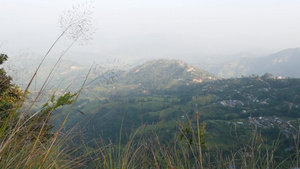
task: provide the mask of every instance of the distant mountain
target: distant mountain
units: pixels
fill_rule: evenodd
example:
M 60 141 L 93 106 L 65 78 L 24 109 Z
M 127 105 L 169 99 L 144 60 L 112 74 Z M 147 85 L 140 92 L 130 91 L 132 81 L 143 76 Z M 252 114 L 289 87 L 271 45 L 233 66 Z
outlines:
M 252 74 L 262 75 L 268 72 L 275 76 L 292 77 L 300 77 L 300 71 L 299 67 L 300 61 L 300 48 L 289 48 L 291 49 L 286 49 L 277 53 L 264 57 L 248 57 L 240 58 L 230 61 L 219 66 L 219 68 L 214 67 L 214 69 L 208 69 L 212 72 L 218 76 L 227 78 L 230 77 L 239 77 L 243 75 L 248 76 Z
M 74 81 L 80 81 L 81 85 L 84 78 L 87 73 L 88 69 L 80 64 L 73 61 L 61 59 L 58 63 L 49 78 L 48 85 L 48 89 L 55 89 L 59 87 L 64 89 L 72 83 L 74 86 Z M 13 76 L 14 83 L 18 84 L 20 87 L 25 88 L 30 81 L 42 59 L 42 55 L 32 54 L 27 54 L 17 57 L 13 57 L 8 59 L 8 63 L 4 65 L 9 75 Z M 32 91 L 40 89 L 43 84 L 56 63 L 58 60 L 50 57 L 45 59 L 38 72 L 36 77 L 33 81 L 30 90 Z
M 141 85 L 148 89 L 160 89 L 165 87 L 169 87 L 175 84 L 182 83 L 180 84 L 193 83 L 191 82 L 197 83 L 213 78 L 213 75 L 207 72 L 196 67 L 179 60 L 153 60 L 131 69 L 128 71 L 123 73 L 118 81 L 127 85 Z
M 55 67 L 48 80 L 47 85 L 47 89 L 65 89 L 67 88 L 76 91 L 81 87 L 87 74 L 88 78 L 86 84 L 92 85 L 102 83 L 106 84 L 108 82 L 112 81 L 112 78 L 115 78 L 124 71 L 123 70 L 124 65 L 118 63 L 110 62 L 108 63 L 94 64 L 89 74 L 89 76 L 88 72 L 92 65 L 86 66 L 80 62 L 77 62 L 72 60 L 62 59 L 57 63 L 58 59 L 50 56 L 45 59 L 37 73 L 36 77 L 31 84 L 30 89 L 32 92 L 41 88 L 45 81 L 48 77 L 54 66 Z M 11 57 L 10 56 L 7 62 L 3 65 L 5 69 L 8 73 L 13 79 L 14 83 L 22 88 L 26 88 L 31 79 L 42 60 L 43 56 L 38 54 L 28 53 L 17 56 Z

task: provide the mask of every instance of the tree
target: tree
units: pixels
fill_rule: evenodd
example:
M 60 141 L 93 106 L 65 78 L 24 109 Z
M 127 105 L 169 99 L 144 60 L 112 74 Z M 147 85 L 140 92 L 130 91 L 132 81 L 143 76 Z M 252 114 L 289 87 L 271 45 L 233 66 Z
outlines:
M 0 70 L 0 119 L 1 119 L 0 123 L 0 127 L 1 127 L 4 120 L 6 118 L 10 115 L 14 114 L 12 110 L 16 104 L 21 98 L 22 94 L 22 90 L 17 86 L 11 83 L 12 78 L 6 74 L 5 70 L 2 67 Z M 8 58 L 9 57 L 5 54 L 0 54 L 0 65 L 4 63 Z
M 266 73 L 260 77 L 264 80 L 266 80 L 272 78 L 274 76 L 270 73 Z
M 26 141 L 33 141 L 38 137 L 41 142 L 47 141 L 49 139 L 53 136 L 52 130 L 53 126 L 50 120 L 50 116 L 54 110 L 55 110 L 66 105 L 72 104 L 77 93 L 73 94 L 69 93 L 69 92 L 62 95 L 55 100 L 55 96 L 53 95 L 50 101 L 44 104 L 42 108 L 37 112 L 33 114 L 27 112 L 22 112 L 22 109 L 17 109 L 22 107 L 18 105 L 22 105 L 21 103 L 25 101 L 25 96 L 21 89 L 16 85 L 11 83 L 12 78 L 6 74 L 5 70 L 2 67 L 0 70 L 0 131 L 0 140 L 7 135 L 14 133 L 12 129 L 20 127 L 20 123 L 18 127 L 17 125 L 19 120 L 23 120 L 23 129 L 27 134 L 17 136 L 20 137 L 24 137 L 26 135 Z M 9 58 L 6 54 L 0 54 L 0 65 Z

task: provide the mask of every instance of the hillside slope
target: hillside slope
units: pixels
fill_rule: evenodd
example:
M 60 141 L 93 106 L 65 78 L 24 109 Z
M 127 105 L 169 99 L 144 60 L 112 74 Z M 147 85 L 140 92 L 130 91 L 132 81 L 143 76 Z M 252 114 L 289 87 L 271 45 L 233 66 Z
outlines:
M 175 84 L 184 84 L 193 82 L 198 83 L 208 79 L 212 79 L 213 75 L 200 69 L 186 63 L 182 61 L 176 60 L 154 60 L 141 65 L 134 68 L 126 72 L 120 77 L 119 82 L 128 85 L 141 85 L 147 89 L 156 89 L 154 90 L 160 89 L 171 86 Z

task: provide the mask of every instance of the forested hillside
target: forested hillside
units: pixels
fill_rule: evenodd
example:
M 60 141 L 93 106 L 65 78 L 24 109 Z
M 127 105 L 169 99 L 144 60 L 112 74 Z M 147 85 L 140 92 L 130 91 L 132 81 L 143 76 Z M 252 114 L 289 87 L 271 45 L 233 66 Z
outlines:
M 175 61 L 158 61 L 159 65 L 147 63 L 141 66 L 134 68 L 123 75 L 115 83 L 108 85 L 91 89 L 88 93 L 98 93 L 98 98 L 84 97 L 88 95 L 83 93 L 82 99 L 77 102 L 77 109 L 72 113 L 76 114 L 69 120 L 70 126 L 80 123 L 84 126 L 87 140 L 92 139 L 95 135 L 95 131 L 102 133 L 104 138 L 118 138 L 120 130 L 125 133 L 130 133 L 142 125 L 146 125 L 145 132 L 154 132 L 158 134 L 162 140 L 169 141 L 175 138 L 179 129 L 178 122 L 187 122 L 191 119 L 194 119 L 196 112 L 199 117 L 200 122 L 205 122 L 209 138 L 208 144 L 212 146 L 216 144 L 218 148 L 223 147 L 235 147 L 240 138 L 244 140 L 251 130 L 256 129 L 263 133 L 266 139 L 276 139 L 281 130 L 281 139 L 285 141 L 281 148 L 293 147 L 292 135 L 297 133 L 298 117 L 300 117 L 300 100 L 299 95 L 300 79 L 279 79 L 267 73 L 262 76 L 253 75 L 248 77 L 225 79 L 218 79 L 212 78 L 201 72 L 193 71 L 193 73 L 186 71 L 192 68 L 187 67 L 184 69 L 180 66 L 176 67 L 169 73 L 164 74 L 166 65 Z M 157 72 L 162 72 L 151 78 L 143 78 L 143 69 L 150 70 L 155 70 Z M 153 86 L 148 85 L 149 81 L 158 81 L 161 87 L 153 90 Z M 195 81 L 196 78 L 203 78 L 203 81 Z M 186 72 L 185 76 L 175 72 Z M 149 77 L 155 72 L 149 71 Z M 77 112 L 79 111 L 85 113 L 85 116 Z M 238 131 L 238 136 L 233 133 Z M 87 119 L 82 121 L 83 118 Z

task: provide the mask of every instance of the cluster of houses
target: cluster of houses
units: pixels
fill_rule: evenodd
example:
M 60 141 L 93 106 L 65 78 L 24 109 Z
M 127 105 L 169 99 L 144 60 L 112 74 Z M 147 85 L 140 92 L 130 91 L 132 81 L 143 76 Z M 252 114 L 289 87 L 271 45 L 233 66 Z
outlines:
M 248 117 L 248 122 L 258 127 L 259 128 L 267 129 L 274 128 L 276 126 L 280 128 L 282 133 L 287 134 L 291 134 L 291 131 L 294 126 L 292 126 L 289 122 L 285 121 L 278 117 L 274 116 L 267 116 L 263 117 Z
M 239 107 L 244 106 L 244 103 L 242 101 L 236 100 L 222 100 L 224 101 L 220 101 L 220 104 L 224 106 L 233 107 Z
M 253 94 L 245 93 L 241 94 L 238 90 L 234 90 L 234 92 L 235 92 L 242 95 L 244 97 L 250 100 L 255 103 L 266 104 L 268 104 L 269 98 L 267 98 L 263 100 L 258 100 L 257 97 L 256 98 Z M 224 106 L 235 107 L 239 106 L 243 106 L 245 104 L 241 101 L 237 100 L 223 100 L 225 101 L 220 101 L 220 105 L 221 104 Z M 216 90 L 218 89 L 213 89 Z

